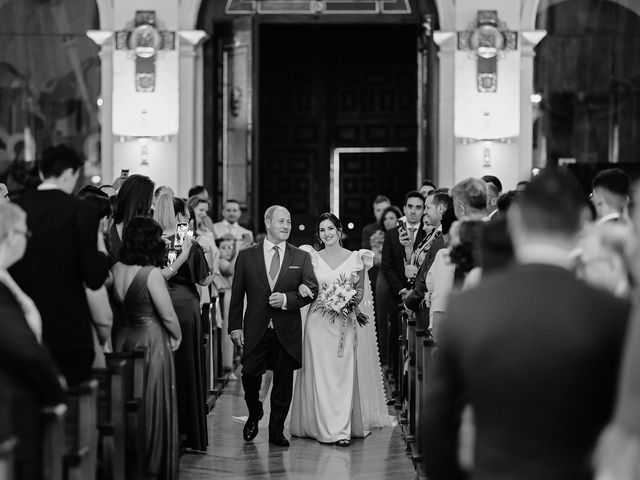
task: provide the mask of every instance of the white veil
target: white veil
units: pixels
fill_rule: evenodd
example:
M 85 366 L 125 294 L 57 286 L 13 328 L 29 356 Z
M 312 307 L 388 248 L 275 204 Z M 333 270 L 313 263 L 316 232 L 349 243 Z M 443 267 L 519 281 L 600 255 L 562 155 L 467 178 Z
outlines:
M 362 249 L 358 253 L 364 267 L 364 296 L 360 306 L 361 311 L 369 318 L 369 322 L 363 328 L 357 327 L 358 343 L 356 357 L 356 368 L 362 417 L 365 430 L 390 426 L 394 423 L 393 417 L 388 414 L 387 399 L 385 394 L 377 341 L 375 314 L 370 280 L 367 272 L 373 264 L 373 251 Z

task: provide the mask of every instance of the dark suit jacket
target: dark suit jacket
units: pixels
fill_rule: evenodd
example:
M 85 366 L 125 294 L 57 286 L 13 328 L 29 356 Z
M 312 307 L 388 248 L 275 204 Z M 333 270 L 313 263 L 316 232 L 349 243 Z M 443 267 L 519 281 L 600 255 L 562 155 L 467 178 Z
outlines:
M 63 390 L 58 380 L 58 374 L 54 361 L 46 347 L 39 344 L 34 334 L 28 325 L 19 304 L 11 292 L 4 284 L 0 282 L 0 369 L 10 377 L 18 390 L 25 389 L 42 405 L 54 405 L 65 402 Z
M 386 231 L 385 236 L 382 253 L 381 266 L 381 270 L 387 281 L 392 295 L 398 297 L 400 291 L 404 288 L 409 288 L 410 284 L 405 275 L 404 261 L 405 255 L 404 246 L 400 245 L 398 227 Z M 421 242 L 424 237 L 425 233 L 423 229 L 419 228 L 416 233 L 416 237 L 414 241 L 414 248 Z
M 58 352 L 93 351 L 92 326 L 90 313 L 83 284 L 95 290 L 104 283 L 108 273 L 108 264 L 106 256 L 97 250 L 98 214 L 93 206 L 59 190 L 31 191 L 15 202 L 27 212 L 27 223 L 32 235 L 23 258 L 10 269 L 10 273 L 26 294 L 32 298 L 40 312 L 43 322 L 43 340 L 55 358 Z
M 425 282 L 426 276 L 435 259 L 436 254 L 440 249 L 444 248 L 444 239 L 443 235 L 439 235 L 439 237 L 432 241 L 432 243 L 424 258 L 422 263 L 416 275 L 414 287 L 405 300 L 405 306 L 413 311 L 417 313 L 419 311 L 421 303 L 427 290 Z
M 268 281 L 264 258 L 263 241 L 249 248 L 241 251 L 236 261 L 230 302 L 228 331 L 243 329 L 245 342 L 243 352 L 243 358 L 248 356 L 264 336 L 271 319 L 278 338 L 285 349 L 295 360 L 297 364 L 296 369 L 301 367 L 302 327 L 300 308 L 310 303 L 314 299 L 300 296 L 298 286 L 303 283 L 313 291 L 313 298 L 317 295 L 318 286 L 309 254 L 287 243 L 281 268 L 273 292 L 285 293 L 287 300 L 287 310 L 272 308 L 269 304 L 268 299 L 272 292 Z M 246 294 L 247 304 L 243 317 L 244 300 Z
M 433 480 L 461 478 L 456 459 L 460 406 L 464 400 L 473 408 L 476 434 L 473 480 L 540 480 L 591 480 L 590 456 L 598 435 L 611 416 L 621 350 L 629 309 L 628 303 L 578 281 L 571 272 L 550 265 L 522 265 L 484 280 L 480 286 L 451 298 L 447 321 L 443 323 L 441 338 L 434 356 L 434 369 L 428 375 L 429 392 L 425 401 L 425 436 L 427 475 Z
M 363 249 L 371 249 L 371 243 L 370 238 L 376 231 L 381 229 L 379 222 L 373 222 L 363 227 L 362 231 L 362 235 L 361 244 Z

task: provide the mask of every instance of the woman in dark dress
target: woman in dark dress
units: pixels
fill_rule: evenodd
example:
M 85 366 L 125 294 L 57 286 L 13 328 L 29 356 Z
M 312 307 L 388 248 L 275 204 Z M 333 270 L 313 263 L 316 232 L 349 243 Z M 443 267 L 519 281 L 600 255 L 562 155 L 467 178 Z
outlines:
M 172 351 L 179 348 L 182 336 L 179 323 L 165 281 L 159 267 L 164 263 L 165 245 L 161 237 L 162 229 L 153 219 L 146 217 L 137 217 L 130 220 L 124 232 L 119 262 L 112 267 L 114 293 L 124 307 L 126 315 L 126 326 L 122 326 L 116 333 L 115 350 L 125 352 L 134 351 L 142 347 L 146 349 L 145 390 L 145 431 L 146 465 L 148 478 L 171 480 L 178 478 L 178 423 L 176 389 L 176 378 Z
M 179 426 L 180 435 L 185 437 L 184 447 L 189 451 L 205 451 L 207 446 L 207 430 L 205 400 L 205 388 L 206 372 L 200 308 L 200 299 L 196 284 L 208 285 L 211 279 L 210 270 L 202 249 L 197 242 L 193 241 L 186 261 L 178 268 L 168 282 L 172 302 L 178 317 L 183 335 L 182 345 L 175 354 L 178 400 Z M 163 239 L 171 246 L 175 245 L 177 222 L 189 222 L 189 217 L 184 200 L 163 193 L 156 201 L 155 215 L 163 230 Z

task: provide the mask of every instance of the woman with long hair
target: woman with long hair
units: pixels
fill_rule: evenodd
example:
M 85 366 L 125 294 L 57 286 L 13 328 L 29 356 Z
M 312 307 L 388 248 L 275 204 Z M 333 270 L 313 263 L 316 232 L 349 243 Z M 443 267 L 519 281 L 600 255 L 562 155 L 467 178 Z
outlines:
M 342 247 L 341 242 L 343 231 L 340 220 L 331 213 L 324 213 L 318 218 L 317 231 L 322 248 L 319 252 L 306 245 L 300 248 L 310 253 L 315 275 L 322 290 L 344 278 L 350 280 L 356 291 L 356 303 L 370 321 L 361 327 L 355 319 L 342 316 L 333 318 L 322 310 L 316 299 L 308 309 L 303 336 L 303 366 L 296 378 L 291 414 L 290 430 L 292 435 L 314 438 L 323 443 L 333 443 L 341 447 L 348 447 L 353 437 L 366 437 L 372 428 L 391 426 L 391 420 L 388 414 L 376 339 L 374 312 L 367 270 L 373 265 L 373 253 L 369 250 L 351 251 Z M 312 296 L 310 289 L 302 284 L 299 293 L 303 296 Z
M 145 348 L 145 426 L 146 468 L 148 477 L 169 480 L 178 478 L 178 423 L 176 389 L 176 378 L 172 351 L 179 349 L 182 336 L 180 325 L 164 278 L 160 270 L 165 258 L 165 244 L 162 238 L 162 228 L 150 217 L 134 217 L 128 221 L 123 233 L 120 261 L 112 267 L 114 293 L 126 312 L 126 324 L 118 328 L 114 347 L 116 351 L 129 352 Z
M 198 285 L 208 285 L 211 279 L 210 270 L 203 251 L 198 242 L 193 240 L 187 259 L 168 281 L 168 285 L 172 303 L 177 314 L 183 336 L 182 345 L 175 355 L 176 374 L 178 398 L 179 432 L 186 437 L 185 448 L 196 451 L 205 451 L 207 444 L 207 432 L 205 402 L 206 369 L 203 342 L 203 332 Z M 163 229 L 163 239 L 172 249 L 176 244 L 176 223 L 188 223 L 189 219 L 184 200 L 165 193 L 158 197 L 154 214 L 158 218 Z

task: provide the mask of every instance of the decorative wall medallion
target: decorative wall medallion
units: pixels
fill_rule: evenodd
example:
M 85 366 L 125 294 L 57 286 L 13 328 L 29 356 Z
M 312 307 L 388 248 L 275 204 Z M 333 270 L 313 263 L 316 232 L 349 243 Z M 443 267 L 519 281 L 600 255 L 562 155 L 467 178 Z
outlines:
M 136 64 L 135 81 L 136 92 L 153 92 L 155 88 L 155 62 L 158 54 L 163 50 L 175 50 L 175 32 L 158 29 L 155 11 L 136 11 L 134 20 L 128 23 L 124 30 L 116 32 L 116 49 L 127 49 L 134 55 Z
M 475 24 L 471 24 L 468 30 L 458 33 L 458 49 L 471 52 L 477 61 L 477 88 L 480 93 L 491 93 L 497 91 L 497 59 L 508 51 L 518 49 L 518 33 L 507 29 L 506 24 L 498 19 L 497 10 L 478 10 Z

